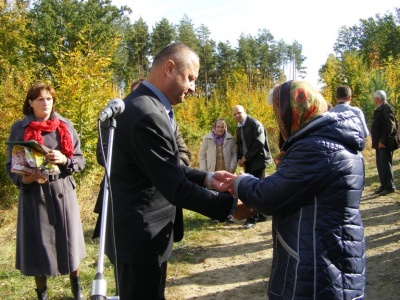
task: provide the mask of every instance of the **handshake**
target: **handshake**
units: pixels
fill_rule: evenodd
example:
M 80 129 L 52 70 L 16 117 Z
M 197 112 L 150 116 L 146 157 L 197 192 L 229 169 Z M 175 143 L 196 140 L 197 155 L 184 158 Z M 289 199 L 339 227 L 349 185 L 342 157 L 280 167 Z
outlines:
M 235 190 L 234 192 L 236 178 L 238 177 L 234 174 L 230 173 L 226 171 L 217 171 L 213 173 L 212 180 L 211 184 L 213 189 L 220 192 L 228 192 L 235 196 Z M 235 220 L 241 220 L 246 219 L 255 215 L 257 211 L 247 206 L 241 201 L 238 198 L 236 209 L 236 211 L 230 214 Z

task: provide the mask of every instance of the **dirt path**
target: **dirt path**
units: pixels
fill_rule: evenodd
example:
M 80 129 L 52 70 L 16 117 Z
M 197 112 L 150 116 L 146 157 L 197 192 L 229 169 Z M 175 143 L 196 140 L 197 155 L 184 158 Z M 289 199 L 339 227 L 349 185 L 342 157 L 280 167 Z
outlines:
M 175 250 L 169 266 L 167 288 L 167 300 L 196 299 L 201 300 L 238 299 L 250 299 L 254 300 L 267 299 L 266 292 L 271 265 L 272 253 L 271 222 L 269 218 L 266 222 L 260 223 L 255 227 L 247 230 L 240 229 L 238 224 L 227 224 L 209 225 L 205 230 L 210 231 L 209 235 L 201 241 L 196 240 L 196 246 L 192 246 L 188 243 Z M 366 299 L 377 300 L 375 299 L 396 300 L 400 299 L 400 192 L 382 197 L 378 197 L 373 193 L 372 188 L 367 187 L 364 192 L 361 205 L 367 243 L 367 274 Z

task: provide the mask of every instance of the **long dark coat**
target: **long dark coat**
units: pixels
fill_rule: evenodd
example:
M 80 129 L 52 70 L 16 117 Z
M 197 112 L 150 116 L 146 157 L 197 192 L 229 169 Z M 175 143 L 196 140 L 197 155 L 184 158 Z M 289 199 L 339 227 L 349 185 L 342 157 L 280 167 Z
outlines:
M 253 118 L 248 115 L 246 119 L 245 123 L 242 128 L 238 126 L 236 133 L 237 155 L 238 159 L 242 158 L 243 154 L 246 159 L 245 168 L 245 172 L 251 174 L 259 170 L 264 169 L 273 162 L 270 151 L 267 134 L 262 124 L 257 120 Z M 243 145 L 245 142 L 247 149 L 247 153 L 244 155 L 243 150 Z M 241 130 L 243 130 L 244 141 L 242 138 Z
M 59 165 L 61 173 L 56 176 L 51 176 L 47 184 L 41 185 L 36 182 L 29 184 L 22 184 L 22 176 L 11 172 L 12 147 L 8 146 L 6 167 L 7 173 L 13 184 L 19 188 L 19 197 L 17 227 L 16 267 L 26 276 L 53 276 L 70 273 L 78 269 L 81 260 L 86 256 L 83 234 L 76 194 L 76 185 L 72 173 L 81 171 L 84 167 L 85 161 L 80 146 L 79 138 L 71 122 L 54 112 L 51 118 L 57 118 L 61 121 L 66 123 L 73 140 L 74 152 L 72 159 L 68 159 L 67 167 Z M 34 115 L 30 115 L 13 124 L 10 132 L 9 141 L 22 141 L 24 132 L 30 121 L 35 120 Z M 59 136 L 57 131 L 49 133 L 43 133 L 44 145 L 51 149 L 61 150 Z M 45 197 L 46 186 L 49 187 L 50 193 L 50 197 Z M 54 225 L 50 224 L 51 219 Z
M 396 149 L 392 149 L 389 141 L 391 138 L 395 140 L 396 133 L 396 129 L 395 110 L 388 102 L 384 102 L 384 103 L 377 107 L 374 112 L 371 127 L 372 149 L 379 149 L 379 142 L 386 146 L 387 150 L 392 151 Z

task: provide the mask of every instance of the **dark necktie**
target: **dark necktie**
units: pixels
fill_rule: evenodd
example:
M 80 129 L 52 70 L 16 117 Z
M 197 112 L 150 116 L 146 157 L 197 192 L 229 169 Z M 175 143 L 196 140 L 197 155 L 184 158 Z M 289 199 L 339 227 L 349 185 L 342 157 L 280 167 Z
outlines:
M 174 127 L 174 113 L 173 109 L 171 109 L 168 114 L 169 116 L 170 122 L 173 129 Z
M 243 129 L 243 125 L 239 127 L 241 139 L 242 141 L 242 149 L 243 155 L 247 154 L 247 147 L 244 134 Z

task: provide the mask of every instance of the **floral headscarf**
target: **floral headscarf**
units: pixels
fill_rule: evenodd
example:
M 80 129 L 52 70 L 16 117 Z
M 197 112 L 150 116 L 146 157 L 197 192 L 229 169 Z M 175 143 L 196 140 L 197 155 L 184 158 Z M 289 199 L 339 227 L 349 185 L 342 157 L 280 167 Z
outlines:
M 224 144 L 224 140 L 227 132 L 227 125 L 224 119 L 218 119 L 214 122 L 213 127 L 212 134 L 214 142 L 217 145 L 222 145 Z M 222 135 L 218 135 L 216 132 L 216 131 L 217 122 L 221 121 L 224 123 L 224 131 Z
M 321 94 L 306 81 L 296 80 L 292 81 L 288 81 L 274 88 L 271 92 L 269 97 L 269 101 L 272 101 L 273 107 L 280 131 L 281 138 L 286 141 L 291 134 L 307 123 L 328 110 L 328 106 L 327 103 Z

